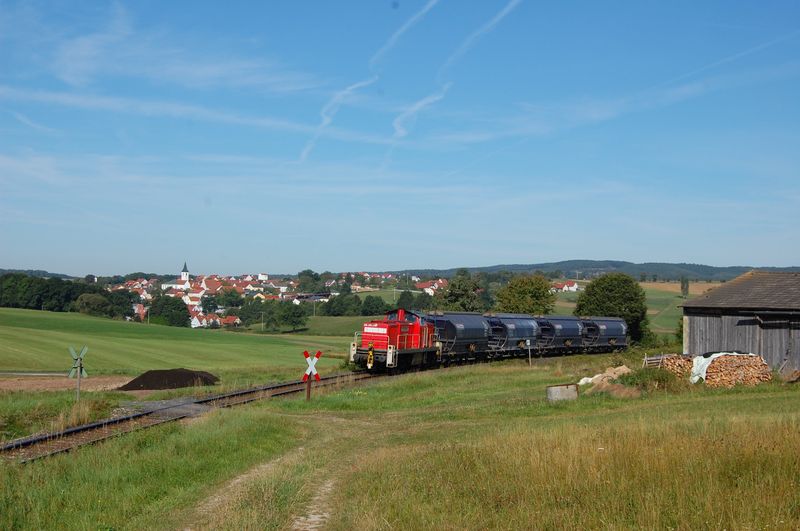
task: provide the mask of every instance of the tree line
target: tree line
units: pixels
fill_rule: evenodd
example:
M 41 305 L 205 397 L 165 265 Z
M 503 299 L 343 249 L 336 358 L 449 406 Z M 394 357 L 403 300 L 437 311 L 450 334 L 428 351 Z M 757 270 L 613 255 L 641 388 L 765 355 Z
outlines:
M 5 307 L 61 312 L 76 311 L 93 315 L 120 318 L 133 315 L 132 304 L 138 301 L 138 296 L 125 290 L 112 292 L 108 292 L 100 286 L 77 281 L 63 280 L 59 278 L 43 278 L 30 276 L 20 273 L 12 273 L 0 276 L 0 306 Z

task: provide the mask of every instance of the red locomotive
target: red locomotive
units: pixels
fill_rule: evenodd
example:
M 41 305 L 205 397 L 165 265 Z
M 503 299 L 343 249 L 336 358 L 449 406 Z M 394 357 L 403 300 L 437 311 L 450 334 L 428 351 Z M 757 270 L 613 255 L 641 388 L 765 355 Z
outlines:
M 419 314 L 401 308 L 386 314 L 383 320 L 364 323 L 362 333 L 357 333 L 354 341 L 351 345 L 350 360 L 371 370 L 375 366 L 381 367 L 404 369 L 414 366 L 428 366 L 439 360 L 441 356 L 441 346 L 436 340 L 436 331 L 434 325 L 425 321 Z

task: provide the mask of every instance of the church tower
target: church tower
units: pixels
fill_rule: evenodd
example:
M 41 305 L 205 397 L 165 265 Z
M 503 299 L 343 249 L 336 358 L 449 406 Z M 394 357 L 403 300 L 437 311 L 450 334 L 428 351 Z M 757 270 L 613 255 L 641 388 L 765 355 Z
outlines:
M 189 271 L 186 263 L 185 261 L 183 268 L 181 272 L 181 277 L 180 277 L 182 281 L 188 281 L 189 279 Z

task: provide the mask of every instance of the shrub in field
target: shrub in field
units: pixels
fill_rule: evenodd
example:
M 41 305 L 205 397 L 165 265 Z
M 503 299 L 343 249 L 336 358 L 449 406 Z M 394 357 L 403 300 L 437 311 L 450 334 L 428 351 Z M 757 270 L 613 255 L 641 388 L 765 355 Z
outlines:
M 649 392 L 657 390 L 679 390 L 682 386 L 674 374 L 664 369 L 658 368 L 642 368 L 621 376 L 615 382 L 628 386 L 631 386 Z

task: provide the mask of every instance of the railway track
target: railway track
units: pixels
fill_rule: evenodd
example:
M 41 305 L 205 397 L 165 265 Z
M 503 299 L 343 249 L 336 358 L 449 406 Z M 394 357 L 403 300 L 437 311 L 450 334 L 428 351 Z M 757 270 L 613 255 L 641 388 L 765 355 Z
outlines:
M 271 397 L 282 396 L 305 392 L 306 384 L 300 380 L 286 383 L 262 386 L 188 400 L 179 404 L 173 404 L 126 416 L 108 419 L 67 429 L 59 432 L 49 433 L 15 440 L 0 447 L 0 457 L 21 462 L 28 462 L 68 451 L 83 446 L 135 431 L 197 415 L 208 410 L 244 404 Z M 316 388 L 350 384 L 367 379 L 373 379 L 380 376 L 362 371 L 324 377 L 313 384 Z

